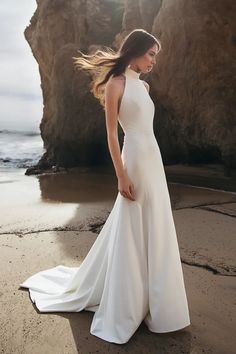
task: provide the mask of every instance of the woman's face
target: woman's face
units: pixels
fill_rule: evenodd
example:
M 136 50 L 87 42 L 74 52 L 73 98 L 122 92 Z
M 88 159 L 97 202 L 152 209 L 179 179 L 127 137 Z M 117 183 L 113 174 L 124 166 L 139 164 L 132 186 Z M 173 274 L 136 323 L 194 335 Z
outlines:
M 143 73 L 147 73 L 151 71 L 153 67 L 156 63 L 156 58 L 158 51 L 158 45 L 156 44 L 154 44 L 144 55 L 138 58 L 137 57 L 133 63 L 133 66 L 136 67 L 136 71 L 138 71 Z

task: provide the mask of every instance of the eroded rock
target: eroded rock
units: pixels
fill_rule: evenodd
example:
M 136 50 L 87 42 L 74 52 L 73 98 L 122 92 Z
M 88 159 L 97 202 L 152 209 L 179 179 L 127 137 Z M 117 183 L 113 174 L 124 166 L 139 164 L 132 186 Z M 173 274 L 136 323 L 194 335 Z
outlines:
M 40 0 L 36 11 L 25 31 L 25 36 L 39 65 L 44 105 L 43 116 L 40 128 L 46 151 L 38 163 L 38 169 L 55 165 L 66 167 L 82 165 L 111 164 L 107 143 L 103 109 L 90 91 L 91 76 L 86 72 L 74 70 L 72 57 L 77 55 L 77 49 L 88 52 L 103 45 L 118 47 L 122 38 L 133 29 L 143 27 L 161 39 L 162 49 L 157 59 L 157 65 L 152 73 L 143 76 L 151 85 L 150 94 L 156 104 L 156 114 L 154 122 L 154 129 L 165 163 L 224 163 L 226 174 L 230 175 L 230 169 L 236 167 L 236 120 L 235 116 L 236 106 L 235 94 L 236 84 L 236 63 L 235 59 L 236 31 L 235 13 L 236 3 L 229 0 L 222 2 L 209 0 L 198 2 L 192 0 L 126 1 L 124 6 L 122 1 L 76 0 Z M 120 128 L 119 135 L 123 135 Z

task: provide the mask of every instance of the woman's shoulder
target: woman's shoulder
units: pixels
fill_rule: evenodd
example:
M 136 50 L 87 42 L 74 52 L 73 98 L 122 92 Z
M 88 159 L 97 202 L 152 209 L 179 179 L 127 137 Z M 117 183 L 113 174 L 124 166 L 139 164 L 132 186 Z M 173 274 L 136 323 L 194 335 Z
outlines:
M 112 85 L 120 85 L 121 82 L 124 82 L 125 78 L 126 77 L 122 74 L 121 74 L 117 76 L 112 76 L 108 79 L 107 84 Z
M 120 74 L 122 75 L 115 76 L 115 77 L 113 76 L 109 78 L 105 86 L 107 91 L 109 88 L 109 92 L 111 90 L 115 90 L 120 91 L 124 87 L 124 83 L 125 79 L 124 75 Z

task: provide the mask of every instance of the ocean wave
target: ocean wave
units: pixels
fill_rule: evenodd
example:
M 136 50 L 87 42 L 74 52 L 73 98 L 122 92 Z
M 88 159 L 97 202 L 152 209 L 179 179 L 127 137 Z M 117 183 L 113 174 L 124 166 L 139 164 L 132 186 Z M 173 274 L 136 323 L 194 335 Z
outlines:
M 12 130 L 2 129 L 4 130 L 0 130 L 0 134 L 6 134 L 11 135 L 16 134 L 14 135 L 30 136 L 39 136 L 40 134 L 40 132 L 32 131 L 24 131 Z
M 15 167 L 26 167 L 31 166 L 37 163 L 43 154 L 45 150 L 43 146 L 43 142 L 40 134 L 34 131 L 0 130 L 0 167 L 8 168 Z

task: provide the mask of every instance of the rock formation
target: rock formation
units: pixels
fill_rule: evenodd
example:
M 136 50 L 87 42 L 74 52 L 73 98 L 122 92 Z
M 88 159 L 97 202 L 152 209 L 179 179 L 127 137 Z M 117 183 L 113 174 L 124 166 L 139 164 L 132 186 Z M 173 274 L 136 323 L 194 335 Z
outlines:
M 72 57 L 77 55 L 78 49 L 88 53 L 95 48 L 105 45 L 118 48 L 121 39 L 134 28 L 143 28 L 160 38 L 162 45 L 162 49 L 157 58 L 157 64 L 151 73 L 142 78 L 148 81 L 151 87 L 150 94 L 156 105 L 156 114 L 154 122 L 154 129 L 165 163 L 224 163 L 227 169 L 236 168 L 236 102 L 235 98 L 236 80 L 236 24 L 235 19 L 236 3 L 230 0 L 220 1 L 207 0 L 200 2 L 189 0 L 128 0 L 124 2 L 116 0 L 37 0 L 38 7 L 25 31 L 25 36 L 39 65 L 44 106 L 43 116 L 40 128 L 46 151 L 40 160 L 37 167 L 42 168 L 53 166 L 71 167 L 81 165 L 106 164 L 111 162 L 106 137 L 104 112 L 97 99 L 93 97 L 89 87 L 91 78 L 88 73 L 76 70 L 73 65 Z

